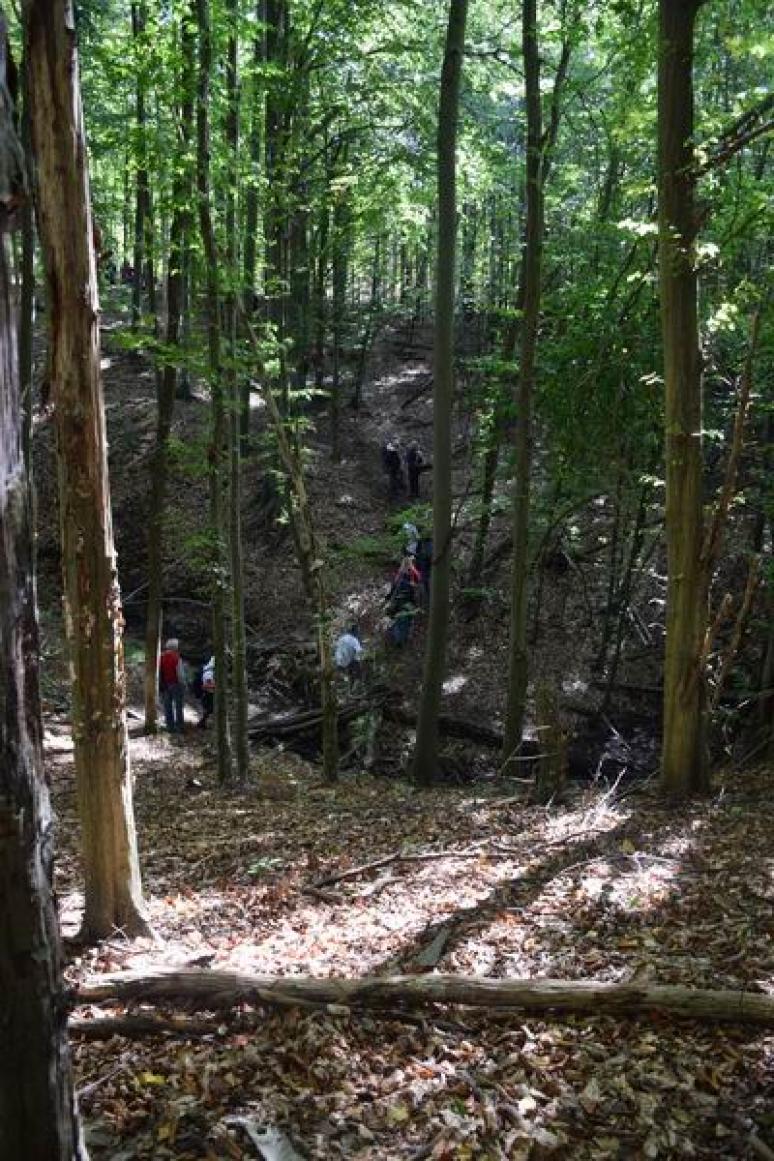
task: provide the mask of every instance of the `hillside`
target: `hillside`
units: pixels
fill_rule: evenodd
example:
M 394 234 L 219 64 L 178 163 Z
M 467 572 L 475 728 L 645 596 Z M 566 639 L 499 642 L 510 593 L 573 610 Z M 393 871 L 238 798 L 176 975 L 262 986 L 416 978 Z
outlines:
M 323 409 L 312 412 L 306 467 L 315 519 L 332 564 L 335 626 L 343 629 L 353 618 L 359 624 L 370 659 L 369 684 L 385 684 L 413 706 L 421 675 L 425 617 L 417 617 L 410 647 L 401 653 L 386 645 L 388 583 L 400 558 L 402 522 L 409 517 L 428 528 L 431 474 L 422 475 L 422 504 L 391 503 L 380 450 L 388 436 L 397 435 L 405 448 L 413 438 L 428 447 L 433 428 L 429 330 L 387 329 L 370 356 L 361 410 L 341 409 L 341 463 L 330 462 L 329 418 Z M 592 776 L 606 754 L 610 773 L 627 766 L 645 773 L 653 767 L 660 701 L 647 692 L 656 688 L 661 655 L 660 602 L 649 599 L 663 591 L 657 568 L 641 573 L 636 601 L 639 625 L 633 619 L 623 637 L 618 678 L 624 686 L 602 722 L 597 713 L 606 685 L 592 665 L 609 598 L 605 561 L 611 530 L 606 499 L 600 496 L 574 513 L 577 548 L 570 557 L 563 551 L 563 522 L 548 526 L 531 621 L 535 647 L 532 688 L 546 684 L 558 691 L 567 731 L 573 739 L 572 769 Z M 314 639 L 311 616 L 303 595 L 291 537 L 277 504 L 266 504 L 266 456 L 261 452 L 263 420 L 259 397 L 253 394 L 253 452 L 243 471 L 246 602 L 252 704 L 262 710 L 299 708 L 315 702 L 313 660 L 303 646 Z M 455 419 L 455 487 L 454 590 L 443 713 L 498 731 L 502 725 L 507 654 L 509 592 L 507 491 L 503 491 L 502 515 L 494 515 L 489 541 L 491 562 L 478 600 L 466 596 L 465 581 L 477 516 L 477 469 L 471 437 L 472 417 L 462 389 Z M 146 569 L 145 534 L 149 460 L 155 434 L 155 394 L 153 366 L 145 353 L 125 349 L 118 337 L 126 331 L 126 313 L 111 316 L 103 328 L 103 365 L 115 534 L 131 666 L 130 694 L 139 708 Z M 200 663 L 211 639 L 208 587 L 196 541 L 207 521 L 207 487 L 202 467 L 208 436 L 209 406 L 201 387 L 190 401 L 177 401 L 173 433 L 173 464 L 166 531 L 164 636 L 179 636 L 185 656 Z M 59 583 L 56 477 L 51 416 L 42 411 L 35 424 L 39 584 L 43 609 L 57 611 Z M 450 767 L 466 776 L 496 770 L 497 752 L 459 741 L 449 743 Z M 380 759 L 386 769 L 400 768 L 407 740 L 394 723 Z M 51 651 L 62 652 L 52 621 Z

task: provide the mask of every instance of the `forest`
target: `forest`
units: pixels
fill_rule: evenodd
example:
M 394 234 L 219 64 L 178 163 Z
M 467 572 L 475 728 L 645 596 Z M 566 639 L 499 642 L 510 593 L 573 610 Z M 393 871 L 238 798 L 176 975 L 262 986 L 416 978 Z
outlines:
M 262 1158 L 266 1161 L 774 1158 L 774 296 L 772 292 L 774 15 L 765 0 L 394 0 L 12 0 L 0 13 L 0 1161 Z

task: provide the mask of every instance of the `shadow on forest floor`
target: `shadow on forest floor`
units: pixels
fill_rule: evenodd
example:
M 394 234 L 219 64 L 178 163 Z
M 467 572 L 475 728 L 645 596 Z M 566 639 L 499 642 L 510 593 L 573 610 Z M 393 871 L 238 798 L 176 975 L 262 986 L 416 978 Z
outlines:
M 550 809 L 501 801 L 490 787 L 444 788 L 418 794 L 406 783 L 350 776 L 333 792 L 320 787 L 314 771 L 292 755 L 264 754 L 255 759 L 260 789 L 226 795 L 215 786 L 206 742 L 161 738 L 132 742 L 145 886 L 161 945 L 117 939 L 87 953 L 70 969 L 75 977 L 122 968 L 152 969 L 211 955 L 213 967 L 275 974 L 358 974 L 427 969 L 496 975 L 677 982 L 701 987 L 774 987 L 770 934 L 774 832 L 769 774 L 729 775 L 725 789 L 711 800 L 670 811 L 648 790 L 618 799 L 575 787 L 567 805 Z M 507 1156 L 640 1157 L 743 1157 L 752 1124 L 768 1139 L 774 1042 L 759 1031 L 604 1018 L 451 1011 L 420 1014 L 269 1013 L 247 1032 L 224 1025 L 223 1035 L 202 1043 L 153 1038 L 121 1048 L 120 1061 L 135 1079 L 133 1088 L 105 1082 L 89 1108 L 111 1140 L 101 1157 L 131 1136 L 139 1157 L 193 1156 L 190 1133 L 211 1145 L 225 1111 L 240 1108 L 292 1129 L 305 1157 L 410 1158 L 425 1146 L 451 1157 Z M 78 886 L 70 754 L 48 755 L 68 839 L 60 873 L 63 894 Z M 333 875 L 399 852 L 439 857 L 390 863 L 319 888 L 325 899 L 306 891 Z M 82 1076 L 109 1071 L 104 1048 L 83 1043 L 76 1051 Z M 158 1133 L 176 1111 L 181 1143 L 160 1154 Z M 185 788 L 194 774 L 204 789 Z

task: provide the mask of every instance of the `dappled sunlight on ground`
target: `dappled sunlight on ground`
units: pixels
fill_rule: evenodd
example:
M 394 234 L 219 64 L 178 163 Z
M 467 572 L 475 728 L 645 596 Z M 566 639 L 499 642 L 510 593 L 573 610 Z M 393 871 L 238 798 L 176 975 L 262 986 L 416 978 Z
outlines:
M 765 794 L 743 813 L 739 794 L 669 813 L 653 795 L 571 786 L 564 806 L 536 806 L 491 783 L 418 792 L 403 782 L 348 774 L 334 792 L 320 784 L 317 772 L 292 754 L 256 753 L 258 783 L 241 792 L 223 792 L 214 782 L 210 740 L 193 730 L 183 739 L 133 739 L 132 755 L 145 887 L 156 938 L 127 942 L 120 936 L 79 954 L 69 968 L 75 978 L 107 971 L 202 966 L 266 975 L 351 975 L 433 971 L 508 976 L 683 983 L 706 987 L 759 987 L 774 978 L 769 930 L 771 806 Z M 97 1101 L 118 1136 L 167 1120 L 185 1094 L 204 1111 L 238 1093 L 238 1106 L 268 1120 L 300 1126 L 309 1158 L 410 1156 L 425 1116 L 439 1117 L 457 1142 L 478 1142 L 486 1122 L 510 1125 L 510 1156 L 527 1156 L 542 1133 L 545 1153 L 583 1158 L 638 1156 L 648 1140 L 652 1156 L 674 1156 L 675 1142 L 691 1137 L 701 1157 L 740 1155 L 715 1144 L 740 1140 L 736 1109 L 761 1102 L 773 1069 L 769 1040 L 758 1033 L 583 1018 L 440 1011 L 428 1017 L 266 1012 L 258 1019 L 248 1004 L 205 1043 L 143 1040 L 127 1050 L 136 1084 L 136 1120 L 109 1084 Z M 71 755 L 53 739 L 49 757 L 66 849 L 59 865 L 66 919 L 76 927 L 80 900 Z M 88 1077 L 92 1050 L 82 1045 L 77 1056 Z M 254 1053 L 272 1066 L 257 1076 Z M 406 1150 L 388 1147 L 399 1128 Z M 121 1004 L 91 1013 L 123 1015 Z

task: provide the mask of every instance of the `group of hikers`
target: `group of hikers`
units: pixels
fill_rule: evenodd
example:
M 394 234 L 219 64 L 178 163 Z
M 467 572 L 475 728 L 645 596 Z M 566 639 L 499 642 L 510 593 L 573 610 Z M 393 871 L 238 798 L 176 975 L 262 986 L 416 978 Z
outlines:
M 400 563 L 393 576 L 389 596 L 388 612 L 391 617 L 387 638 L 398 647 L 406 645 L 410 638 L 415 618 L 419 610 L 429 606 L 433 545 L 431 536 L 422 536 L 414 523 L 408 521 L 403 524 L 404 545 Z
M 201 714 L 198 723 L 199 728 L 206 729 L 207 721 L 214 709 L 215 679 L 215 659 L 212 655 L 207 662 L 195 669 L 191 680 L 189 668 L 181 656 L 178 638 L 170 638 L 166 642 L 159 661 L 159 690 L 164 708 L 166 727 L 169 732 L 182 734 L 184 730 L 184 707 L 186 687 L 190 684 L 191 693 L 200 702 Z
M 388 478 L 390 500 L 396 501 L 406 494 L 406 479 L 408 483 L 408 498 L 417 501 L 420 497 L 420 480 L 421 474 L 431 469 L 432 465 L 426 462 L 420 446 L 416 441 L 410 442 L 403 455 L 399 437 L 393 435 L 387 438 L 382 447 L 382 464 Z M 403 465 L 405 459 L 406 476 L 404 478 Z
M 433 547 L 432 537 L 421 534 L 416 524 L 408 519 L 402 526 L 402 549 L 400 562 L 393 574 L 387 599 L 388 624 L 386 636 L 388 644 L 401 648 L 409 643 L 417 614 L 429 606 Z M 213 711 L 216 685 L 215 659 L 212 655 L 207 662 L 191 670 L 181 657 L 178 638 L 168 638 L 160 657 L 158 676 L 159 691 L 163 704 L 167 730 L 171 733 L 183 734 L 185 696 L 187 688 L 200 703 L 201 711 L 198 726 L 204 730 Z M 334 662 L 337 672 L 351 684 L 362 679 L 365 652 L 357 625 L 352 623 L 338 636 L 334 644 Z M 382 447 L 382 460 L 389 479 L 391 498 L 398 499 L 405 491 L 400 440 L 392 436 Z M 404 459 L 410 499 L 418 499 L 420 475 L 432 465 L 426 464 L 420 446 L 414 441 L 407 446 Z

